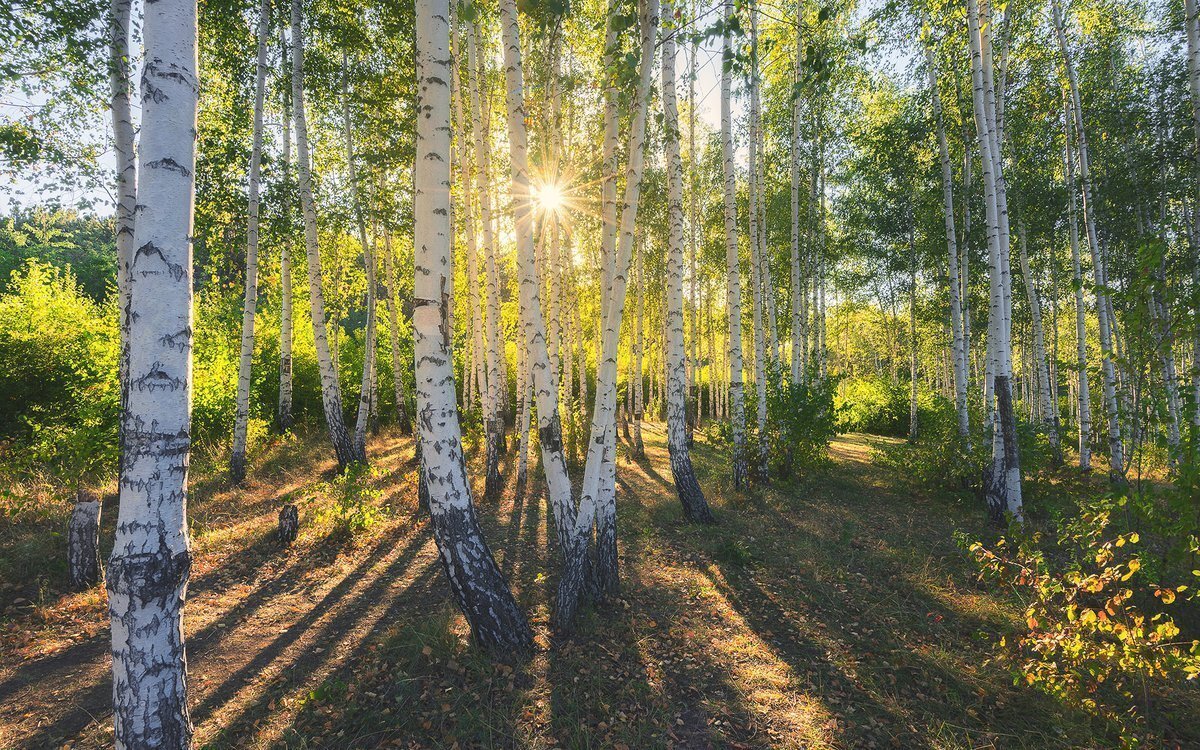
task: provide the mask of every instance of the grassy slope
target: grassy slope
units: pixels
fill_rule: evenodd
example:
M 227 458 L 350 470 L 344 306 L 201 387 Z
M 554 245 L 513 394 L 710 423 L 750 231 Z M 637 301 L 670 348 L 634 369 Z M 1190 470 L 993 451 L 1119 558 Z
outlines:
M 197 470 L 191 513 L 197 553 L 187 615 L 193 715 L 200 747 L 511 747 L 634 748 L 1109 747 L 1110 741 L 1083 716 L 1033 691 L 1012 687 L 1009 676 L 983 663 L 995 633 L 1014 624 L 1019 612 L 975 586 L 951 531 L 980 524 L 979 511 L 951 500 L 912 497 L 870 459 L 875 438 L 845 436 L 832 445 L 833 467 L 823 476 L 736 497 L 726 479 L 727 455 L 698 438 L 695 451 L 700 476 L 721 521 L 710 529 L 684 524 L 673 496 L 661 427 L 647 425 L 647 460 L 622 460 L 619 473 L 620 533 L 624 589 L 619 599 L 587 613 L 575 637 L 556 640 L 547 629 L 554 566 L 543 499 L 507 492 L 498 505 L 481 507 L 491 544 L 535 624 L 538 650 L 527 660 L 496 664 L 474 649 L 449 599 L 426 522 L 416 515 L 411 442 L 385 434 L 371 446 L 384 518 L 350 538 L 336 532 L 327 485 L 333 466 L 319 437 L 274 444 L 259 458 L 249 487 L 232 491 L 215 471 Z M 32 608 L 9 606 L 0 622 L 0 747 L 97 746 L 109 741 L 106 619 L 102 591 L 61 595 L 62 570 L 13 555 L 43 555 L 59 542 L 49 534 L 63 519 L 52 514 L 1 535 L 5 602 L 20 594 L 39 601 Z M 273 542 L 274 516 L 285 494 L 301 503 L 302 537 L 289 552 Z

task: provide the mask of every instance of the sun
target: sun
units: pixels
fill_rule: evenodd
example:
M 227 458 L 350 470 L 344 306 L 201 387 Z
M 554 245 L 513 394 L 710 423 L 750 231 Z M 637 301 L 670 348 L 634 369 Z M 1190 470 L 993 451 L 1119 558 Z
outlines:
M 558 213 L 565 207 L 566 199 L 563 190 L 557 183 L 543 183 L 536 189 L 535 196 L 535 200 L 538 207 L 543 213 Z

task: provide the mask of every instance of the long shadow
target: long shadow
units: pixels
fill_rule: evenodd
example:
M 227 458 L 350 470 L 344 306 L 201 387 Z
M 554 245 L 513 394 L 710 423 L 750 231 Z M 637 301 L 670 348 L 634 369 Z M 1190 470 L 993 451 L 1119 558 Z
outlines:
M 74 707 L 30 736 L 30 747 L 37 747 L 75 736 L 94 721 L 111 714 L 111 684 L 106 675 L 101 681 L 78 689 L 78 695 L 72 699 Z M 289 574 L 307 564 L 301 559 L 297 559 L 228 612 L 190 637 L 188 644 L 189 660 L 193 667 L 220 647 L 222 639 L 209 643 L 211 636 L 219 632 L 225 635 L 231 633 L 233 624 L 271 602 L 272 597 L 279 593 L 281 585 L 289 580 Z M 377 553 L 396 541 L 396 537 L 412 533 L 411 529 L 397 529 L 400 533 L 383 537 L 352 573 L 348 574 L 329 594 L 286 634 L 293 640 L 301 635 L 308 624 L 330 609 L 360 580 L 359 576 L 378 562 Z M 413 535 L 400 558 L 406 563 L 423 545 L 423 540 L 428 538 L 428 526 Z M 88 657 L 90 661 L 98 660 L 107 649 L 100 651 L 99 646 L 109 644 L 106 637 L 94 652 L 77 654 L 77 658 L 65 663 L 64 667 L 77 666 L 81 658 Z M 212 701 L 212 695 L 193 707 L 193 716 L 201 716 Z M 240 670 L 220 687 L 224 687 L 237 676 L 245 677 L 250 664 Z M 273 645 L 279 644 L 285 636 L 281 636 Z M 31 678 L 40 682 L 43 677 Z
M 393 594 L 385 594 L 396 574 L 408 567 L 411 559 L 406 555 L 393 562 L 360 597 L 362 607 L 347 606 L 316 633 L 316 641 L 322 644 L 320 656 L 314 651 L 301 652 L 287 667 L 286 672 L 292 677 L 299 677 L 290 688 L 293 693 L 312 685 L 323 669 L 327 672 L 326 680 L 347 670 L 353 670 L 355 659 L 363 645 L 375 642 L 386 629 L 395 625 L 397 618 L 407 611 L 411 615 L 413 598 L 429 591 L 440 569 L 435 560 L 424 566 L 407 587 Z M 236 715 L 226 722 L 210 745 L 218 746 L 222 738 L 231 738 L 237 743 L 253 731 L 252 724 L 260 718 L 271 714 L 270 705 L 289 690 L 287 685 L 265 686 L 259 695 L 240 709 Z M 351 640 L 353 631 L 350 626 L 361 619 L 371 609 L 380 609 L 368 629 L 357 631 L 352 651 L 335 659 L 340 646 Z M 204 711 L 210 708 L 207 700 L 194 712 L 201 722 L 207 717 Z M 260 668 L 276 660 L 273 653 L 269 658 L 258 659 Z M 243 689 L 238 687 L 225 693 L 227 701 Z M 273 643 L 270 649 L 276 653 L 287 646 Z
M 0 705 L 6 704 L 13 695 L 31 684 L 49 681 L 60 682 L 67 672 L 76 668 L 81 664 L 95 662 L 107 655 L 110 649 L 110 635 L 107 629 L 74 644 L 52 655 L 27 661 L 0 684 Z M 251 544 L 244 554 L 230 559 L 230 567 L 216 569 L 196 577 L 189 584 L 189 598 L 218 594 L 227 587 L 240 582 L 246 574 L 254 571 L 258 562 L 268 556 L 276 546 L 271 534 L 265 534 Z M 237 606 L 244 608 L 248 606 L 261 606 L 265 596 L 253 596 Z M 215 626 L 209 626 L 190 638 L 202 640 Z M 297 560 L 275 578 L 282 578 L 294 567 L 301 563 Z
M 228 677 L 192 709 L 196 716 L 203 718 L 205 714 L 226 702 L 250 682 L 285 649 L 310 632 L 310 627 L 325 614 L 335 609 L 362 580 L 362 574 L 379 565 L 379 559 L 374 553 L 395 539 L 382 539 L 362 561 L 302 617 L 265 647 L 258 651 L 252 659 Z M 431 527 L 426 524 L 408 539 L 407 543 L 385 570 L 375 575 L 374 580 L 331 619 L 330 623 L 322 627 L 320 633 L 339 632 L 346 623 L 359 615 L 364 607 L 377 600 L 395 580 L 395 574 L 408 566 L 432 536 Z

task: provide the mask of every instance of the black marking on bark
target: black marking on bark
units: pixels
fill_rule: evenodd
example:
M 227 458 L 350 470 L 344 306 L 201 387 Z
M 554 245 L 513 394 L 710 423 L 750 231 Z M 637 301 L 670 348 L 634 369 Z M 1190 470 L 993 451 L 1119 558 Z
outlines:
M 160 339 L 160 343 L 170 349 L 176 349 L 181 352 L 185 352 L 190 344 L 192 333 L 192 327 L 188 326 L 173 334 L 165 334 Z
M 185 386 L 186 380 L 172 376 L 163 370 L 161 363 L 156 361 L 151 366 L 150 370 L 138 378 L 132 381 L 134 386 L 140 391 L 149 391 L 162 390 L 173 391 Z
M 552 453 L 561 453 L 563 449 L 561 420 L 557 414 L 553 414 L 548 421 L 546 426 L 539 428 L 538 435 L 543 448 Z
M 163 169 L 175 172 L 189 178 L 191 174 L 189 169 L 180 164 L 170 157 L 164 157 L 164 158 L 145 163 L 148 168 L 157 169 Z

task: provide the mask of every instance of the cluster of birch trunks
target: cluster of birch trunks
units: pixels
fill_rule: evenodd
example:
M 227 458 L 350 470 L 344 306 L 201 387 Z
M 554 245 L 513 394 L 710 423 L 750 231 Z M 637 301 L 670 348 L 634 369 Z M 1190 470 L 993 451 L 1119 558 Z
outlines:
M 617 435 L 623 421 L 636 456 L 645 453 L 640 429 L 647 406 L 665 412 L 671 469 L 683 513 L 691 522 L 715 521 L 690 459 L 691 431 L 702 416 L 730 422 L 733 486 L 769 481 L 768 373 L 774 366 L 794 383 L 827 376 L 826 104 L 821 97 L 798 94 L 813 74 L 803 37 L 811 29 L 797 17 L 789 145 L 791 229 L 787 274 L 773 272 L 768 236 L 767 147 L 758 4 L 681 7 L 672 0 L 639 0 L 637 19 L 628 20 L 622 3 L 609 2 L 605 31 L 600 180 L 582 187 L 599 207 L 597 336 L 587 342 L 578 302 L 569 195 L 564 197 L 573 146 L 560 81 L 571 50 L 560 19 L 551 19 L 544 57 L 548 84 L 536 118 L 529 116 L 521 22 L 515 0 L 492 7 L 441 0 L 416 0 L 415 162 L 391 166 L 412 176 L 412 297 L 400 300 L 401 269 L 390 233 L 372 222 L 367 188 L 358 173 L 349 76 L 340 77 L 347 187 L 366 277 L 365 352 L 353 425 L 348 422 L 325 303 L 306 96 L 303 3 L 291 0 L 277 38 L 291 85 L 282 102 L 283 172 L 294 170 L 304 249 L 283 245 L 278 423 L 292 423 L 293 263 L 304 262 L 326 431 L 340 468 L 367 462 L 367 427 L 378 407 L 377 301 L 385 302 L 398 424 L 415 432 L 420 479 L 446 578 L 478 644 L 499 650 L 529 648 L 532 632 L 483 536 L 463 444 L 462 407 L 481 410 L 484 436 L 484 498 L 502 492 L 501 457 L 515 439 L 517 487 L 529 482 L 529 455 L 535 440 L 560 563 L 553 624 L 568 631 L 582 606 L 617 591 Z M 140 129 L 136 145 L 130 98 L 130 0 L 111 1 L 111 121 L 116 148 L 122 403 L 120 504 L 115 545 L 106 572 L 112 628 L 116 740 L 119 747 L 187 747 L 192 732 L 187 706 L 182 614 L 192 555 L 186 520 L 192 363 L 192 246 L 199 91 L 196 1 L 160 0 L 145 5 Z M 967 159 L 978 158 L 983 181 L 988 273 L 983 433 L 992 447 L 983 487 L 991 515 L 1023 517 L 1012 338 L 1012 268 L 1005 118 L 1007 44 L 992 48 L 998 24 L 989 5 L 966 0 L 974 142 Z M 1068 88 L 1063 121 L 1078 348 L 1076 400 L 1080 466 L 1091 466 L 1092 422 L 1085 329 L 1089 315 L 1098 319 L 1109 468 L 1123 477 L 1130 436 L 1122 400 L 1129 398 L 1098 224 L 1086 121 L 1063 7 L 1051 0 L 1051 14 Z M 699 290 L 695 68 L 704 33 L 700 18 L 719 10 L 719 20 L 706 29 L 721 38 L 720 138 L 725 266 L 723 302 L 714 311 L 712 289 Z M 257 5 L 255 87 L 248 193 L 245 293 L 230 476 L 235 483 L 246 477 L 258 280 L 263 136 L 274 10 L 269 0 Z M 933 39 L 922 33 L 943 185 L 953 396 L 961 439 L 970 440 L 966 227 L 959 220 Z M 647 284 L 639 213 L 648 159 L 661 156 L 666 179 L 665 287 L 659 336 L 644 330 Z M 1059 400 L 1025 239 L 1018 223 L 1015 245 L 1033 317 L 1026 390 L 1053 446 L 1060 440 Z M 1172 456 L 1180 451 L 1183 403 L 1171 345 L 1162 346 Z M 1194 0 L 1186 0 L 1187 45 L 1194 123 L 1200 141 L 1200 32 Z M 515 253 L 515 376 L 510 380 L 501 267 Z M 98 502 L 83 497 L 72 546 L 94 544 Z M 734 127 L 735 80 L 745 87 L 747 160 L 739 165 Z M 686 140 L 679 115 L 677 49 L 688 48 Z M 497 89 L 504 96 L 505 151 L 496 154 L 490 119 Z M 453 309 L 455 269 L 460 263 L 471 288 L 465 311 Z M 405 362 L 397 338 L 410 307 L 414 358 Z M 94 554 L 80 557 L 81 584 L 97 578 Z M 749 346 L 743 344 L 743 280 L 749 282 Z M 751 370 L 755 424 L 748 425 L 744 370 Z M 285 508 L 281 533 L 294 540 L 299 519 Z M 1153 303 L 1164 338 L 1172 335 L 1162 300 Z M 780 278 L 787 277 L 787 319 L 777 311 Z M 916 426 L 917 358 L 913 349 L 912 424 Z M 541 129 L 537 153 L 530 147 L 530 124 Z M 745 179 L 745 216 L 739 216 L 739 181 Z M 456 316 L 467 344 L 455 351 Z M 1086 303 L 1084 286 L 1094 288 L 1094 312 Z M 1083 279 L 1085 251 L 1093 278 Z

